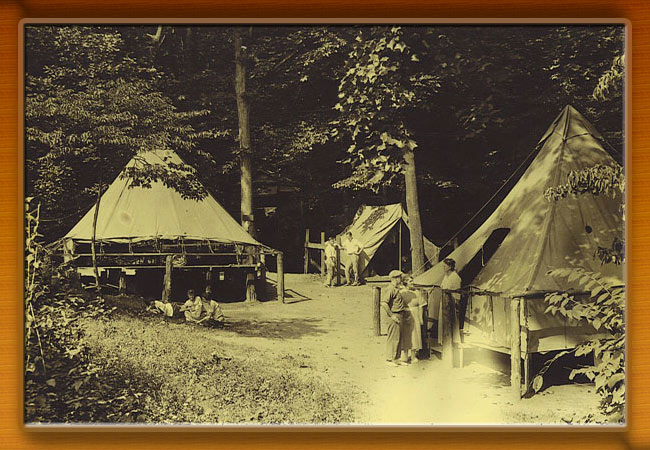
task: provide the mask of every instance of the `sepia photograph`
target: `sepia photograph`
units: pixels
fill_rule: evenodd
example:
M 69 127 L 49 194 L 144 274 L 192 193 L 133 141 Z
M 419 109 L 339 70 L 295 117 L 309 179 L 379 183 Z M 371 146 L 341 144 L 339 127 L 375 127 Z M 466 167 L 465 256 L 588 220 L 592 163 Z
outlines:
M 589 23 L 338 23 L 98 23 L 59 23 L 28 19 L 22 23 L 24 230 L 24 424 L 33 429 L 53 426 L 360 427 L 586 427 L 622 430 L 626 424 L 626 63 L 627 25 L 622 19 Z

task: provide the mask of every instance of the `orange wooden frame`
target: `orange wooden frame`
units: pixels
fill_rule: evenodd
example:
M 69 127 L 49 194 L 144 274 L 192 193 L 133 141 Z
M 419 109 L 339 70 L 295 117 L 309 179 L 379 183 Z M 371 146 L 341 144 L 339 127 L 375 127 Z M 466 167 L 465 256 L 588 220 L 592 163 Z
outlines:
M 576 0 L 572 2 L 541 0 L 499 0 L 489 3 L 478 0 L 443 0 L 427 3 L 416 0 L 381 0 L 346 3 L 336 0 L 251 0 L 236 2 L 217 0 L 156 1 L 152 0 L 115 0 L 108 2 L 97 0 L 4 0 L 0 7 L 0 85 L 2 89 L 0 116 L 0 178 L 3 184 L 0 194 L 0 252 L 3 265 L 0 275 L 0 427 L 0 449 L 101 449 L 218 448 L 241 449 L 302 448 L 388 448 L 397 449 L 430 448 L 534 449 L 543 448 L 580 450 L 650 448 L 650 392 L 645 381 L 650 372 L 650 302 L 644 288 L 650 284 L 650 239 L 644 231 L 650 218 L 650 131 L 645 114 L 650 114 L 650 4 L 642 0 Z M 19 149 L 19 108 L 18 25 L 21 18 L 70 18 L 74 17 L 95 18 L 203 18 L 290 17 L 295 18 L 416 17 L 568 18 L 626 18 L 630 20 L 628 56 L 629 69 L 627 138 L 628 226 L 628 289 L 629 295 L 628 332 L 628 427 L 623 431 L 584 429 L 551 430 L 503 428 L 476 428 L 433 430 L 411 429 L 342 429 L 300 428 L 283 431 L 163 431 L 153 428 L 148 431 L 105 430 L 88 432 L 70 431 L 33 432 L 24 430 L 22 422 L 22 221 L 22 155 Z

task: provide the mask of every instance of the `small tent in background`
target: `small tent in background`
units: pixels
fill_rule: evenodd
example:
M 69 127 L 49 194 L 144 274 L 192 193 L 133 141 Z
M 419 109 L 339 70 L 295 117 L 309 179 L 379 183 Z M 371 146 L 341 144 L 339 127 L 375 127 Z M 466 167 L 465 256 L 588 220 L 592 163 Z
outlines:
M 403 225 L 408 233 L 409 222 L 408 217 L 401 204 L 389 204 L 391 205 L 373 206 L 363 205 L 358 209 L 352 222 L 338 237 L 339 243 L 348 231 L 365 247 L 360 255 L 359 270 L 362 275 L 384 243 L 390 238 L 393 245 L 383 265 L 387 267 L 375 267 L 376 272 L 386 274 L 391 270 L 402 267 L 402 258 L 406 258 L 410 267 L 410 247 L 408 235 L 399 231 Z M 437 246 L 423 236 L 426 257 L 430 260 L 436 257 L 439 250 Z M 346 256 L 342 250 L 342 262 L 346 264 Z
M 567 280 L 554 278 L 547 274 L 548 270 L 567 267 L 579 267 L 624 281 L 624 269 L 621 265 L 603 264 L 594 254 L 599 247 L 610 248 L 616 240 L 624 241 L 623 200 L 620 195 L 571 195 L 559 201 L 549 201 L 543 196 L 546 189 L 567 183 L 568 173 L 601 164 L 613 166 L 618 163 L 604 150 L 602 137 L 574 107 L 566 106 L 539 141 L 537 155 L 520 179 L 488 219 L 466 240 L 448 256 L 454 259 L 464 286 L 471 287 L 475 293 L 469 292 L 465 326 L 465 341 L 498 349 L 507 349 L 511 344 L 509 304 L 513 299 L 522 299 L 522 352 L 529 353 L 571 348 L 596 331 L 586 323 L 570 322 L 563 317 L 546 314 L 545 293 L 552 291 L 582 290 L 578 285 Z M 439 286 L 443 276 L 443 262 L 416 278 L 415 283 L 422 286 Z
M 131 274 L 139 270 L 166 269 L 166 256 L 174 256 L 174 265 L 186 270 L 192 268 L 215 273 L 213 282 L 226 280 L 233 275 L 237 279 L 248 276 L 245 272 L 254 272 L 261 252 L 269 249 L 250 236 L 209 193 L 201 200 L 185 198 L 176 190 L 159 181 L 153 181 L 146 186 L 134 185 L 127 173 L 129 169 L 147 166 L 171 172 L 184 163 L 175 152 L 168 150 L 140 152 L 134 157 L 101 197 L 95 236 L 99 265 L 103 272 L 120 271 Z M 90 254 L 95 206 L 63 237 L 64 248 L 69 257 L 75 257 L 75 266 L 82 268 L 91 266 Z M 233 290 L 243 292 L 244 280 L 239 289 Z M 195 289 L 203 289 L 203 280 Z

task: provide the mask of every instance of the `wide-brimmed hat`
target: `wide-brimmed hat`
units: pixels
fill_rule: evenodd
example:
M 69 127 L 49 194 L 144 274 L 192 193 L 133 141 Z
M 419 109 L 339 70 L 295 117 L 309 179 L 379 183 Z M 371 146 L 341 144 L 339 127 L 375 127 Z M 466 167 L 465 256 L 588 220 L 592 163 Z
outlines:
M 392 270 L 389 274 L 389 278 L 401 278 L 403 274 L 401 271 L 397 270 Z

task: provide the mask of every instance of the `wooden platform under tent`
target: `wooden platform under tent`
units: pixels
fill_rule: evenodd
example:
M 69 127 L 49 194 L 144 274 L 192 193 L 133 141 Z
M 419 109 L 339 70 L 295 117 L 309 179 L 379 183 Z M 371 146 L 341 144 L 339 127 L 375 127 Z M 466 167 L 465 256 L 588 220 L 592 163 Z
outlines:
M 450 367 L 463 367 L 465 349 L 479 348 L 510 356 L 510 378 L 513 391 L 520 397 L 530 393 L 534 376 L 531 367 L 533 354 L 571 349 L 590 337 L 603 335 L 585 321 L 577 321 L 563 317 L 546 314 L 545 292 L 532 292 L 519 295 L 510 295 L 481 291 L 471 287 L 453 291 L 435 287 L 418 287 L 419 294 L 426 298 L 427 337 L 426 351 L 440 355 L 443 362 Z M 382 328 L 388 319 L 380 308 L 383 283 L 372 283 L 373 325 L 376 335 L 384 334 Z M 588 301 L 589 293 L 575 293 L 577 300 Z M 461 295 L 460 301 L 453 300 L 452 294 Z

